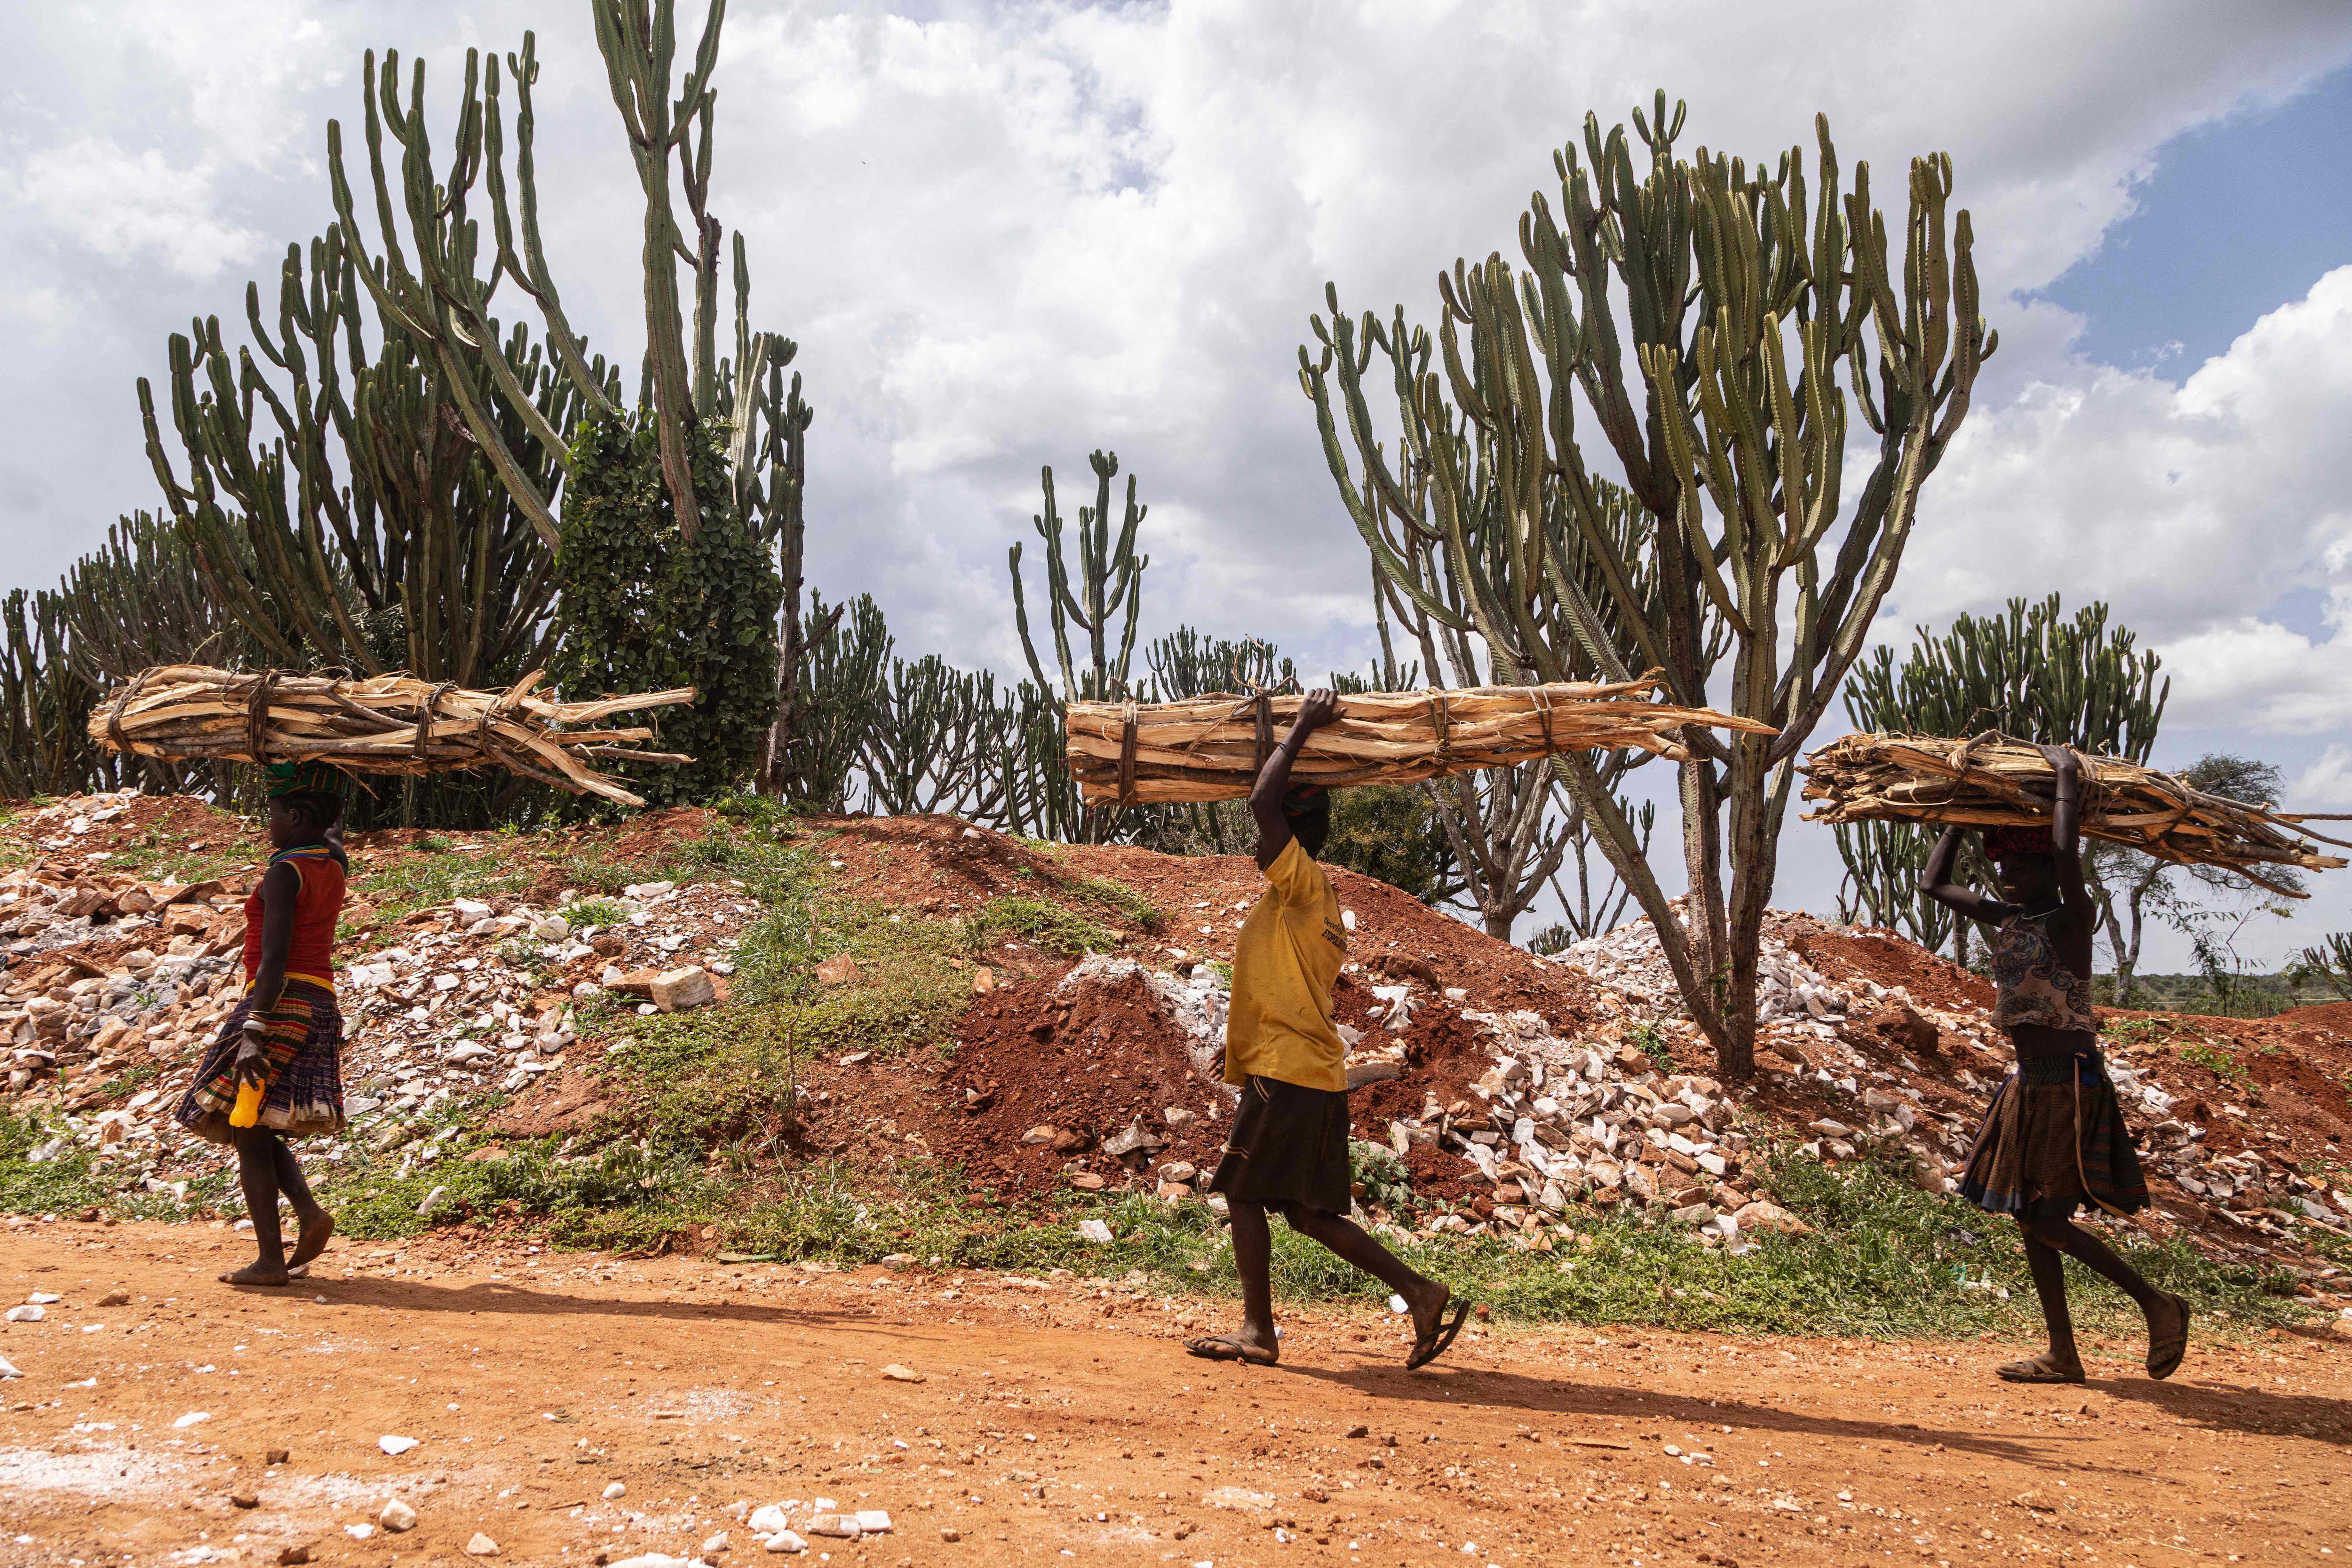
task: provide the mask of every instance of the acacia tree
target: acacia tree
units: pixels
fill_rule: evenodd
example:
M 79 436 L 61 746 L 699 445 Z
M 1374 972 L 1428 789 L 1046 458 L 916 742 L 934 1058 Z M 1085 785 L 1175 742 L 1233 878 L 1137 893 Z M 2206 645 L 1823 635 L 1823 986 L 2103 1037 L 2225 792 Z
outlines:
M 2146 923 L 2158 918 L 2190 936 L 2202 968 L 2212 952 L 2229 946 L 2210 935 L 2224 917 L 2216 905 L 2234 908 L 2245 918 L 2261 912 L 2285 918 L 2291 911 L 2280 894 L 2301 897 L 2306 878 L 2298 868 L 2266 867 L 2262 875 L 2271 888 L 2253 888 L 2242 877 L 2221 867 L 2168 862 L 2124 845 L 2100 841 L 2087 846 L 2086 856 L 2116 971 L 2114 1000 L 2118 1007 L 2132 1004 Z M 2230 754 L 2207 754 L 2181 771 L 2181 779 L 2200 792 L 2258 806 L 2275 807 L 2281 799 L 2284 779 L 2276 765 Z
M 1433 513 L 1426 528 L 1454 595 L 1434 592 L 1389 528 L 1402 482 L 1378 437 L 1360 381 L 1374 335 L 1339 313 L 1335 289 L 1299 363 L 1342 497 L 1384 577 L 1440 624 L 1480 639 L 1496 679 L 1563 680 L 1585 660 L 1621 680 L 1654 668 L 1673 702 L 1708 702 L 1710 616 L 1727 629 L 1729 690 L 1717 705 L 1778 732 L 1722 737 L 1693 727 L 1676 747 L 1689 896 L 1678 911 L 1645 861 L 1632 813 L 1605 789 L 1593 758 L 1569 753 L 1553 765 L 1594 822 L 1602 850 L 1654 924 L 1685 1006 L 1733 1080 L 1752 1075 L 1757 958 L 1797 758 L 1861 648 L 1910 539 L 1919 493 L 1964 419 L 1978 369 L 1998 341 L 1979 318 L 1969 214 L 1947 220 L 1952 165 L 1942 153 L 1912 162 L 1898 260 L 1889 264 L 1889 223 L 1873 204 L 1866 163 L 1844 194 L 1826 119 L 1817 116 L 1819 187 L 1792 147 L 1769 174 L 1722 153 L 1675 156 L 1685 110 L 1658 93 L 1651 118 L 1633 116 L 1649 166 L 1638 172 L 1628 135 L 1587 115 L 1582 141 L 1558 153 L 1560 214 L 1538 193 L 1518 225 L 1524 272 L 1496 256 L 1441 277 L 1443 374 L 1412 367 L 1391 350 L 1405 472 L 1426 464 Z M 1577 432 L 1578 404 L 1597 423 L 1628 492 L 1648 516 L 1639 548 L 1656 585 L 1651 600 L 1607 526 L 1603 493 Z M 1571 537 L 1589 550 L 1639 663 L 1621 659 L 1591 595 L 1567 577 Z M 1852 407 L 1877 440 L 1874 465 L 1850 501 L 1843 470 Z

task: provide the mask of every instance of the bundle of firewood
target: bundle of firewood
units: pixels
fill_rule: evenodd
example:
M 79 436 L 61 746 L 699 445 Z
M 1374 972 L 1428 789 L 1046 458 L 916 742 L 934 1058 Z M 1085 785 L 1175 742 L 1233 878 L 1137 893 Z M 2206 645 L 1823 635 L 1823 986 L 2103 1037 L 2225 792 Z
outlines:
M 1776 734 L 1769 725 L 1720 713 L 1643 700 L 1664 683 L 1646 678 L 1611 685 L 1566 684 L 1351 695 L 1338 698 L 1338 718 L 1310 734 L 1292 768 L 1294 784 L 1327 787 L 1411 783 L 1468 770 L 1513 765 L 1564 751 L 1636 747 L 1679 761 L 1686 754 L 1668 737 L 1688 726 Z M 1220 694 L 1171 703 L 1070 702 L 1066 706 L 1067 759 L 1085 800 L 1091 803 L 1200 802 L 1246 796 L 1262 764 L 1295 719 L 1302 696 Z
M 1873 819 L 1981 827 L 2047 825 L 2056 786 L 2053 768 L 2038 747 L 1990 731 L 1969 739 L 1854 733 L 1816 751 L 1807 759 L 1805 800 L 1827 802 L 1804 820 L 1840 824 Z M 2315 870 L 2343 868 L 2347 860 L 2322 852 L 2314 841 L 2352 848 L 2302 826 L 2308 821 L 2341 820 L 2316 814 L 2289 814 L 2200 790 L 2182 779 L 2123 759 L 2081 753 L 2081 831 L 2088 836 L 2125 844 L 2166 862 L 2224 866 L 2276 893 L 2305 895 L 2263 878 L 2252 867 L 2273 865 Z
M 324 763 L 356 773 L 416 774 L 496 767 L 572 791 L 593 793 L 625 805 L 643 805 L 643 800 L 582 761 L 589 758 L 681 764 L 688 757 L 637 749 L 654 732 L 643 727 L 601 728 L 596 722 L 614 713 L 691 703 L 693 688 L 563 704 L 530 695 L 545 674 L 536 670 L 505 691 L 478 691 L 395 674 L 361 679 L 268 670 L 248 673 L 181 664 L 146 670 L 110 693 L 91 710 L 87 729 L 108 750 L 174 760 Z

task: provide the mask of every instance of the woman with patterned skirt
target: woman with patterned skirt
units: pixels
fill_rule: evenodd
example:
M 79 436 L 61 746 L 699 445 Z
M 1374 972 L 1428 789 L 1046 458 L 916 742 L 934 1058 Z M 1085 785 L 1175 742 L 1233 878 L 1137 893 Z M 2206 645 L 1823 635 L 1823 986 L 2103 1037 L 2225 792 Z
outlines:
M 247 906 L 244 964 L 249 988 L 230 1016 L 174 1113 L 179 1124 L 205 1139 L 233 1147 L 259 1255 L 252 1264 L 219 1278 L 234 1285 L 281 1286 L 306 1270 L 334 1233 L 334 1219 L 313 1197 L 286 1140 L 320 1133 L 338 1134 L 344 1124 L 340 1071 L 341 1022 L 332 985 L 332 943 L 343 899 L 348 860 L 338 840 L 342 805 L 339 774 L 321 764 L 270 766 L 268 833 L 275 852 Z M 231 1124 L 239 1090 L 247 1084 L 263 1090 L 257 1122 L 247 1128 Z M 290 1256 L 283 1248 L 278 1210 L 280 1194 L 293 1205 L 299 1229 Z
M 2185 1353 L 2190 1312 L 2184 1300 L 2158 1289 L 2073 1219 L 2091 1205 L 2123 1218 L 2148 1201 L 2137 1155 L 2100 1052 L 2089 988 L 2096 915 L 2083 879 L 2079 848 L 2079 760 L 2069 748 L 2042 747 L 2057 775 L 2051 827 L 1994 829 L 1986 833 L 1986 851 L 1997 865 L 2002 897 L 1990 897 L 1951 882 L 1961 829 L 1945 831 L 1921 876 L 1921 891 L 1958 914 L 1993 927 L 1990 963 L 1997 993 L 1994 1020 L 2012 1037 L 2018 1066 L 1996 1092 L 1978 1134 L 1960 1182 L 1961 1194 L 1986 1211 L 2009 1215 L 2019 1224 L 2051 1341 L 2047 1354 L 1998 1367 L 2000 1378 L 2026 1383 L 2083 1383 L 2086 1376 L 2077 1354 L 2066 1297 L 2062 1255 L 2073 1257 L 2129 1294 L 2146 1315 L 2150 1341 L 2146 1370 L 2161 1380 L 2178 1368 Z

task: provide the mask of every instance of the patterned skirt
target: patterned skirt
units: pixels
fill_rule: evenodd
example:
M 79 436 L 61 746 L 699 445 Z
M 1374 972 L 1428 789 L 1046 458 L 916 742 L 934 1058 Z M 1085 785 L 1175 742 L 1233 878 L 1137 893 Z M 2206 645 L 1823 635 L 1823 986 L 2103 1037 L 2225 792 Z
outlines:
M 267 1052 L 269 1079 L 258 1126 L 289 1137 L 340 1133 L 344 1125 L 340 1065 L 343 1027 L 332 988 L 289 977 L 280 996 L 268 1014 Z M 234 1144 L 236 1132 L 228 1119 L 236 1097 L 235 1062 L 252 1003 L 249 991 L 228 1017 L 173 1115 L 178 1124 L 198 1136 L 220 1145 Z
M 1960 1178 L 1960 1194 L 1983 1209 L 2027 1219 L 2070 1218 L 2080 1209 L 2093 1207 L 2121 1215 L 2144 1207 L 2148 1197 L 2137 1150 L 2098 1052 L 2088 1051 L 2067 1056 L 2025 1056 L 1992 1097 Z
M 1345 1215 L 1352 1207 L 1349 1143 L 1350 1124 L 1347 1092 L 1312 1088 L 1254 1074 L 1243 1088 L 1228 1144 L 1210 1185 L 1210 1190 L 1233 1198 L 1266 1204 L 1298 1203 L 1311 1208 Z

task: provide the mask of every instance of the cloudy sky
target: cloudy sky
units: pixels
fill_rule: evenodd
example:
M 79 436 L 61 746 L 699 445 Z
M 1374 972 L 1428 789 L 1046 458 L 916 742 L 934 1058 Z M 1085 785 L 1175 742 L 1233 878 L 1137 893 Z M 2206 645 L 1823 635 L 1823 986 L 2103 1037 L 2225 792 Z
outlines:
M 2333 644 L 2352 610 L 2352 13 L 2338 4 L 1697 4 L 1643 0 L 867 6 L 735 3 L 721 55 L 715 210 L 751 240 L 757 320 L 796 337 L 813 403 L 810 576 L 827 595 L 873 591 L 906 648 L 1013 668 L 1004 549 L 1027 533 L 1042 463 L 1073 480 L 1093 447 L 1113 447 L 1150 503 L 1146 626 L 1274 636 L 1312 669 L 1360 662 L 1370 645 L 1364 559 L 1325 471 L 1294 360 L 1328 279 L 1349 304 L 1433 318 L 1437 269 L 1514 244 L 1515 219 L 1590 108 L 1612 124 L 1660 87 L 1691 103 L 1685 142 L 1769 158 L 1829 114 L 1845 165 L 1869 159 L 1884 202 L 1913 154 L 1946 149 L 1976 225 L 1986 312 L 2003 335 L 1967 427 L 1930 486 L 1882 635 L 2024 594 L 2104 599 L 2163 654 L 2175 681 L 2159 763 L 2226 747 L 2281 763 L 2296 806 L 2352 810 L 2352 665 Z M 0 385 L 0 582 L 47 584 L 121 512 L 154 505 L 132 384 L 162 374 L 166 337 L 203 313 L 240 319 L 245 285 L 328 221 L 325 122 L 356 123 L 362 49 L 424 57 L 443 146 L 467 47 L 509 49 L 538 28 L 541 184 L 551 252 L 576 324 L 636 354 L 636 193 L 583 5 L 336 0 L 128 1 L 7 8 L 0 39 L 17 64 L 0 108 L 0 331 L 13 371 Z M 2245 950 L 2265 959 L 2352 920 L 2351 872 L 2297 915 L 2250 932 Z M 1837 878 L 1824 832 L 1792 826 L 1779 902 L 1828 910 Z

